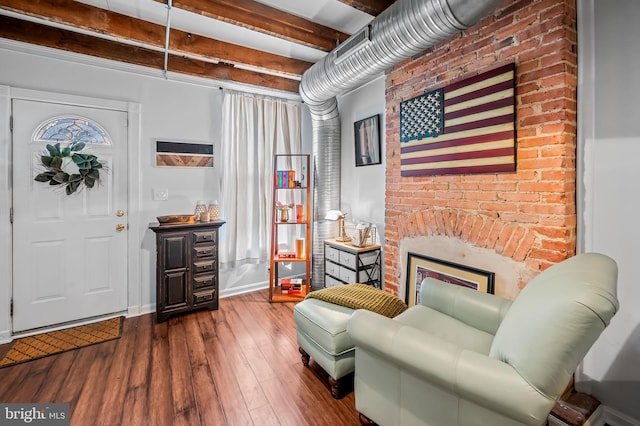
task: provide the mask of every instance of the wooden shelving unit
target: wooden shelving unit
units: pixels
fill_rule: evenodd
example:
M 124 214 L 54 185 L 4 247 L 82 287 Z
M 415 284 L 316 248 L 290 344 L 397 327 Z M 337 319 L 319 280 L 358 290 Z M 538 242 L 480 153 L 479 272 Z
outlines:
M 271 246 L 270 253 L 269 302 L 301 301 L 309 292 L 311 287 L 311 195 L 309 183 L 310 165 L 310 156 L 306 154 L 291 154 L 289 155 L 275 155 L 274 161 Z M 289 276 L 284 277 L 283 268 L 290 265 L 293 270 L 296 264 L 304 264 L 304 271 L 298 272 L 289 271 Z M 280 211 L 277 207 L 278 203 L 293 207 L 287 207 L 288 218 L 284 221 Z M 301 280 L 298 288 L 296 280 L 288 284 L 294 288 L 287 288 L 287 279 Z

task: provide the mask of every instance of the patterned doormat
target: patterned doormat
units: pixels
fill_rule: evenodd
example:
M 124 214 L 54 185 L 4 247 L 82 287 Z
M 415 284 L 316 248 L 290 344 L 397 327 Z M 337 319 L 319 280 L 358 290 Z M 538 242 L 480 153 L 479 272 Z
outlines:
M 125 317 L 116 318 L 47 333 L 21 338 L 14 341 L 0 360 L 0 368 L 9 366 L 84 347 L 120 338 Z

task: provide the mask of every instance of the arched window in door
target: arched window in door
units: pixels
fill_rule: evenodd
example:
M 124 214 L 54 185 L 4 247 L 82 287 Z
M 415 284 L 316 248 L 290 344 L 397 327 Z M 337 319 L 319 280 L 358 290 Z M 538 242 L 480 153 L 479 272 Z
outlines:
M 34 133 L 32 140 L 35 142 L 50 143 L 72 143 L 76 144 L 81 142 L 88 145 L 111 145 L 112 141 L 110 137 L 104 129 L 98 124 L 93 121 L 86 118 L 75 116 L 60 116 L 49 119 L 39 126 Z

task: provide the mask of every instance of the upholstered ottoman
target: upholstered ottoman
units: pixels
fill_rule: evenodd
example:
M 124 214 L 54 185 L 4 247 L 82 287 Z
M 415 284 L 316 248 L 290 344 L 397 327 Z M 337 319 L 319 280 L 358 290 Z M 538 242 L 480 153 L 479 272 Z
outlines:
M 355 361 L 354 346 L 346 332 L 347 323 L 354 309 L 312 298 L 308 298 L 294 306 L 294 318 L 297 329 L 297 340 L 304 365 L 308 367 L 310 356 L 318 363 L 329 376 L 329 381 L 332 396 L 337 399 L 342 397 L 352 379 Z
M 366 309 L 388 317 L 393 317 L 407 309 L 407 305 L 400 299 L 380 289 L 363 284 L 350 284 L 342 286 L 332 287 L 312 292 L 301 302 L 294 307 L 294 318 L 297 328 L 297 340 L 304 365 L 308 367 L 310 356 L 328 373 L 332 397 L 341 398 L 345 391 L 351 388 L 355 362 L 355 352 L 354 345 L 346 331 L 348 321 L 355 309 Z

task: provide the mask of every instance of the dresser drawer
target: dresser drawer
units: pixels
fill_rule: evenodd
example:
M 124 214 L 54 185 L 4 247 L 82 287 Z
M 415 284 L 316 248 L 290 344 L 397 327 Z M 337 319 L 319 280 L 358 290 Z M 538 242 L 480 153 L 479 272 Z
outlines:
M 332 247 L 326 246 L 325 249 L 325 258 L 334 262 L 339 263 L 340 263 L 340 253 L 342 252 Z
M 328 275 L 325 275 L 325 287 L 332 287 L 344 285 L 344 283 Z
M 340 272 L 339 276 L 340 280 L 341 280 L 348 284 L 355 283 L 357 283 L 355 271 L 348 269 L 344 267 L 340 267 Z
M 216 242 L 216 231 L 194 231 L 193 234 L 193 242 L 197 244 L 198 243 L 212 242 Z
M 340 267 L 339 276 L 340 280 L 341 280 L 348 284 L 355 283 L 368 283 L 369 279 L 367 272 L 371 273 L 371 280 L 375 281 L 379 279 L 379 270 L 378 268 L 361 269 L 357 272 L 350 269 L 344 267 Z
M 357 258 L 355 254 L 347 252 L 341 251 L 340 251 L 339 255 L 340 259 L 339 263 L 344 266 L 346 266 L 355 269 L 357 264 Z
M 208 261 L 198 261 L 193 263 L 193 274 L 198 273 L 209 272 L 214 270 L 214 266 L 215 260 L 210 260 Z
M 211 257 L 215 256 L 216 252 L 216 246 L 212 245 L 206 245 L 204 246 L 198 246 L 194 247 L 193 252 L 194 261 L 199 259 Z
M 216 293 L 216 289 L 212 289 L 210 290 L 202 291 L 193 293 L 193 303 L 195 304 L 213 301 Z
M 214 286 L 216 282 L 215 275 L 211 274 L 208 274 L 204 275 L 198 275 L 193 278 L 193 283 L 194 289 L 197 289 L 206 287 L 210 287 Z
M 339 277 L 340 275 L 340 267 L 339 265 L 329 261 L 325 261 L 325 273 L 331 275 L 335 277 Z
M 374 250 L 376 251 L 372 251 L 360 254 L 360 258 L 361 266 L 367 266 L 375 264 L 378 257 L 380 253 L 378 250 Z
M 379 251 L 375 251 L 367 252 L 359 254 L 359 261 L 360 265 L 358 265 L 358 255 L 353 253 L 345 252 L 340 251 L 340 264 L 355 269 L 359 266 L 359 267 L 363 267 L 373 265 L 376 261 L 378 257 Z

